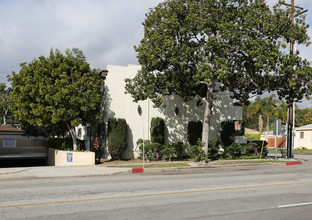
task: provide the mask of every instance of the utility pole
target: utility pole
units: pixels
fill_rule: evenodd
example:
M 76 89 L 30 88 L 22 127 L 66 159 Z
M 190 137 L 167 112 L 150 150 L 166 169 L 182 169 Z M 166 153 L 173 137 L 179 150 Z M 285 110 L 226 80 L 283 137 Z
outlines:
M 293 128 L 295 125 L 295 123 L 293 121 L 294 117 L 293 112 L 294 114 L 293 109 L 294 100 L 292 96 L 292 94 L 295 92 L 291 90 L 289 92 L 289 96 L 287 101 L 288 105 L 288 118 L 287 137 L 287 157 L 289 158 L 293 157 L 292 151 L 293 141 Z M 283 4 L 291 7 L 291 24 L 294 25 L 294 18 L 308 11 L 309 10 L 306 10 L 302 11 L 295 15 L 295 8 L 302 10 L 305 8 L 299 7 L 294 5 L 294 0 L 291 0 L 291 4 L 281 3 Z M 293 56 L 294 54 L 294 46 L 295 40 L 292 36 L 290 39 L 290 56 Z

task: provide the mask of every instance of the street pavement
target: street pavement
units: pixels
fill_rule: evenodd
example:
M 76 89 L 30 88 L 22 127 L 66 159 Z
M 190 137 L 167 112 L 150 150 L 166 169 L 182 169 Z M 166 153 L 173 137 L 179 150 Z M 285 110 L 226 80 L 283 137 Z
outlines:
M 100 176 L 114 175 L 125 174 L 132 174 L 132 168 L 127 168 L 113 167 L 105 166 L 105 163 L 101 165 L 81 166 L 43 166 L 29 167 L 7 168 L 0 168 L 0 179 L 10 179 L 33 178 L 46 178 L 69 177 L 77 177 Z M 203 170 L 202 168 L 214 168 L 218 167 L 229 168 L 229 166 L 215 166 L 208 164 L 208 166 L 204 164 L 198 163 L 190 162 L 188 167 L 179 167 L 157 168 L 145 168 L 143 173 L 149 173 L 176 172 L 195 171 L 196 167 L 198 171 L 198 169 Z M 287 159 L 289 161 L 293 161 L 312 162 L 312 155 L 295 155 L 295 158 Z M 264 166 L 269 164 L 255 164 L 253 165 L 241 165 L 244 166 Z M 269 157 L 274 158 L 275 154 L 271 153 L 270 152 Z M 279 156 L 278 160 L 287 160 L 284 158 L 280 158 Z M 236 164 L 230 167 L 236 166 L 235 167 L 241 166 Z M 280 165 L 284 165 L 284 163 L 279 163 Z M 274 161 L 272 159 L 272 164 Z
M 305 162 L 296 166 L 283 166 L 281 162 L 265 166 L 213 168 L 203 168 L 204 172 L 196 173 L 192 167 L 190 173 L 184 173 L 153 175 L 145 174 L 135 175 L 129 174 L 123 175 L 79 177 L 20 179 L 0 180 L 0 219 L 29 220 L 41 220 L 45 219 L 54 220 L 64 219 L 68 220 L 87 219 L 126 219 L 130 220 L 161 219 L 179 220 L 196 219 L 206 220 L 225 219 L 263 219 L 267 220 L 302 219 L 311 220 L 312 200 L 312 194 L 311 190 L 312 180 L 311 163 Z M 63 167 L 53 167 L 58 170 Z

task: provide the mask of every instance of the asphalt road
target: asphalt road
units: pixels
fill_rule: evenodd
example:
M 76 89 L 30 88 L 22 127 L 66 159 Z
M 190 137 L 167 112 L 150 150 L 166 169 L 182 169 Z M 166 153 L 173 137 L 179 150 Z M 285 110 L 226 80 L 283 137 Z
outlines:
M 306 163 L 302 165 L 286 166 L 243 167 L 235 169 L 209 169 L 200 173 L 196 173 L 161 175 L 129 175 L 96 177 L 48 178 L 9 180 L 0 180 L 0 219 L 130 219 L 254 219 L 311 219 L 312 211 L 312 164 Z

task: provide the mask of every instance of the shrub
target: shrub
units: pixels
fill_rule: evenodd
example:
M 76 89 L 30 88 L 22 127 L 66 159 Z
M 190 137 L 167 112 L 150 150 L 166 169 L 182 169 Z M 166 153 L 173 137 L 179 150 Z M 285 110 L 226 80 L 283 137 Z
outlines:
M 242 154 L 242 148 L 243 148 L 241 144 L 235 143 L 236 144 L 232 144 L 232 145 L 227 147 L 227 153 L 233 158 L 237 158 L 241 156 Z
M 110 118 L 108 122 L 108 150 L 111 155 L 113 159 L 121 159 L 122 155 L 122 153 L 126 150 L 127 146 L 127 124 L 125 119 L 122 119 Z
M 183 142 L 177 142 L 179 143 L 174 143 L 171 145 L 175 148 L 175 152 L 178 159 L 181 159 L 187 157 L 187 152 L 186 152 L 188 148 L 188 145 L 181 143 Z
M 243 152 L 242 154 L 249 156 L 257 153 L 258 152 L 257 149 L 257 144 L 255 143 L 247 143 L 249 144 L 244 144 L 243 147 Z
M 256 140 L 260 140 L 261 136 L 259 133 L 245 133 L 245 137 L 246 135 L 247 139 Z
M 158 117 L 151 119 L 151 141 L 155 143 L 158 143 L 163 145 L 165 141 L 165 124 L 163 119 Z
M 219 140 L 215 139 L 215 140 L 210 141 L 208 145 L 208 157 L 215 160 L 216 158 L 217 160 L 219 156 L 220 144 Z
M 150 143 L 152 143 L 148 140 L 145 140 L 144 143 L 144 157 L 149 160 L 153 158 L 154 157 L 153 153 L 154 155 L 153 151 L 152 146 Z M 142 139 L 139 140 L 142 140 L 142 143 L 141 141 L 139 147 L 140 153 L 140 157 L 143 157 L 143 141 Z
M 171 159 L 176 152 L 176 148 L 172 145 L 164 145 L 164 149 L 161 152 L 165 158 L 166 159 L 170 160 L 168 161 L 171 162 Z
M 67 151 L 72 151 L 73 142 L 72 138 L 68 137 L 66 138 L 48 138 L 43 141 L 43 146 L 47 147 L 48 148 L 52 148 Z M 85 151 L 86 149 L 85 142 L 82 140 L 77 139 L 78 145 L 78 151 Z
M 202 148 L 203 144 L 204 145 L 202 141 L 199 139 L 197 143 L 197 145 L 191 147 L 190 149 L 190 153 L 189 153 L 191 157 L 194 161 L 201 161 L 206 160 L 206 155 L 203 149 Z
M 197 140 L 202 138 L 202 122 L 200 121 L 191 121 L 188 123 L 187 132 L 187 139 L 190 145 L 192 145 L 192 146 L 197 144 Z
M 224 146 L 225 151 L 226 151 L 228 146 L 229 146 L 233 143 L 235 139 L 234 137 L 235 131 L 234 122 L 232 121 L 223 121 L 221 124 L 221 128 L 220 133 L 221 139 Z
M 254 143 L 256 147 L 258 153 L 259 153 L 261 152 L 262 144 L 264 149 L 268 144 L 267 140 L 266 142 L 265 140 L 263 144 L 263 140 L 248 140 L 249 143 Z
M 161 157 L 161 152 L 163 148 L 163 145 L 159 144 L 160 143 L 155 143 L 148 140 L 145 140 L 144 143 L 144 155 L 148 160 L 155 159 L 160 159 Z M 142 142 L 139 147 L 140 151 L 140 155 L 143 156 L 143 142 Z

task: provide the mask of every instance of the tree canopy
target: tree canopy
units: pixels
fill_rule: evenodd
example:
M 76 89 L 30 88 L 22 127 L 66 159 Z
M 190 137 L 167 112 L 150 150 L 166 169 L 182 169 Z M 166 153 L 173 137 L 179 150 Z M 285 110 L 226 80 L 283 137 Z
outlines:
M 10 97 L 15 106 L 15 110 L 14 114 L 17 120 L 25 127 L 29 126 L 40 127 L 47 127 L 51 126 L 66 127 L 70 133 L 73 139 L 73 149 L 77 151 L 77 139 L 75 129 L 76 125 L 95 122 L 101 115 L 99 107 L 102 100 L 101 93 L 101 89 L 103 86 L 103 82 L 99 77 L 99 70 L 95 69 L 92 70 L 81 50 L 74 48 L 71 50 L 67 49 L 64 55 L 58 50 L 51 49 L 49 57 L 41 56 L 30 63 L 22 63 L 19 73 L 13 72 L 9 79 L 12 84 L 13 90 Z
M 276 66 L 282 67 L 283 50 L 281 48 L 287 46 L 281 41 L 293 36 L 301 43 L 306 43 L 308 39 L 306 32 L 307 27 L 302 16 L 296 18 L 300 21 L 291 26 L 289 9 L 282 9 L 280 4 L 271 9 L 266 4 L 265 0 L 203 0 L 199 1 L 189 0 L 167 0 L 147 12 L 144 24 L 144 37 L 136 48 L 138 60 L 142 67 L 134 79 L 127 79 L 126 89 L 133 97 L 135 101 L 142 100 L 149 98 L 158 106 L 162 104 L 162 96 L 170 94 L 178 95 L 187 100 L 199 95 L 206 99 L 206 103 L 202 137 L 205 144 L 204 149 L 208 154 L 209 129 L 214 97 L 213 92 L 219 89 L 216 85 L 220 86 L 220 90 L 227 89 L 233 92 L 233 98 L 247 103 L 250 94 L 260 94 L 265 90 L 272 90 L 273 85 L 271 82 Z M 281 80 L 277 76 L 276 81 Z
M 268 97 L 262 99 L 258 96 L 259 97 L 256 97 L 255 101 L 250 104 L 247 108 L 247 119 L 254 115 L 257 115 L 259 119 L 259 132 L 262 133 L 263 123 L 262 115 L 263 116 L 265 116 L 267 120 L 266 125 L 266 129 L 268 132 L 270 125 L 270 119 L 272 119 L 272 117 L 279 101 L 275 99 L 275 95 L 273 94 Z
M 307 124 L 312 124 L 312 108 L 308 109 L 307 113 L 304 115 L 304 118 Z

